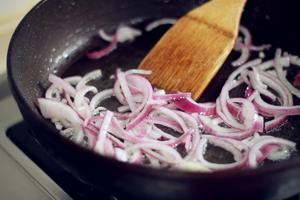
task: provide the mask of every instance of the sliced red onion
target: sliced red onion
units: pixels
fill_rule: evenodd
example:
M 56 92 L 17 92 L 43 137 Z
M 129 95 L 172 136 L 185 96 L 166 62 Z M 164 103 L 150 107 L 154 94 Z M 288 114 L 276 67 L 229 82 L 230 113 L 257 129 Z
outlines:
M 190 140 L 190 143 L 193 143 L 191 141 L 191 136 L 194 134 L 192 133 L 196 130 L 189 129 L 188 132 L 187 132 L 183 134 L 177 138 L 175 139 L 171 139 L 167 141 L 162 141 L 162 143 L 167 144 L 173 147 L 177 147 L 179 144 L 183 144 L 184 142 L 186 145 L 187 140 Z M 192 144 L 189 144 L 192 146 L 190 146 L 186 148 L 185 148 L 188 153 L 189 151 L 189 154 L 193 153 L 192 149 L 192 147 L 193 149 Z M 186 155 L 184 159 L 186 160 L 188 155 Z M 198 133 L 197 133 L 198 135 L 200 134 Z M 200 136 L 199 137 L 200 139 Z
M 99 36 L 104 40 L 108 42 L 110 42 L 108 46 L 97 51 L 89 52 L 87 55 L 88 58 L 93 59 L 99 59 L 109 54 L 117 48 L 118 41 L 120 43 L 128 42 L 126 41 L 132 41 L 137 37 L 141 35 L 142 33 L 141 31 L 135 28 L 129 26 L 121 25 L 123 26 L 119 26 L 116 32 L 112 36 L 107 34 L 106 33 L 103 29 L 100 29 L 99 32 Z
M 64 90 L 64 91 L 72 96 L 74 96 L 76 92 L 75 88 L 68 82 L 61 78 L 53 74 L 49 74 L 49 76 L 48 81 L 55 85 L 56 87 Z
M 291 64 L 292 64 L 299 67 L 300 65 L 300 60 L 299 56 L 293 55 L 286 52 L 283 53 L 284 56 L 288 56 Z
M 113 90 L 113 94 L 121 104 L 126 105 L 128 105 L 124 96 L 121 89 L 120 82 L 121 81 L 116 80 L 114 84 Z
M 176 111 L 176 112 L 184 121 L 189 128 L 189 131 L 187 132 L 191 132 L 191 136 L 186 138 L 189 139 L 191 138 L 192 140 L 190 146 L 187 142 L 186 145 L 186 149 L 188 153 L 186 157 L 185 156 L 185 160 L 194 160 L 196 156 L 197 147 L 199 143 L 200 139 L 200 132 L 198 128 L 198 124 L 196 119 L 191 115 L 181 111 Z
M 81 76 L 72 76 L 64 78 L 65 81 L 69 82 L 72 86 L 76 86 L 80 81 L 82 78 Z
M 274 77 L 271 75 L 266 74 L 268 73 L 261 72 L 260 75 L 262 79 L 263 82 L 269 87 L 273 89 L 273 91 L 277 92 L 279 97 L 278 99 L 283 106 L 288 106 L 293 104 L 292 100 L 293 101 L 291 93 L 288 90 L 283 84 Z M 260 114 L 264 115 L 265 116 L 274 116 L 274 114 L 268 110 L 264 110 L 268 112 L 264 112 L 263 110 L 259 109 L 261 107 L 258 107 Z M 260 97 L 260 95 L 256 95 L 254 98 L 254 103 L 257 104 L 256 100 L 259 99 L 260 101 L 260 103 L 268 104 L 269 106 L 269 103 L 264 102 Z
M 87 57 L 90 59 L 99 59 L 103 57 L 108 55 L 117 48 L 117 37 L 115 34 L 112 39 L 112 40 L 108 46 L 99 50 L 95 51 L 94 51 L 87 53 Z
M 150 122 L 152 124 L 157 124 L 162 125 L 166 127 L 168 127 L 178 132 L 183 132 L 181 126 L 174 120 L 167 117 L 159 116 L 151 116 L 151 113 L 149 117 L 147 117 L 146 121 Z
M 46 91 L 45 96 L 47 99 L 52 99 L 60 102 L 61 98 L 62 89 L 65 88 L 65 91 L 71 91 L 72 95 L 74 95 L 74 89 L 70 88 L 69 85 L 75 85 L 80 81 L 82 77 L 80 76 L 73 76 L 62 79 L 64 80 L 59 80 L 60 78 L 52 74 L 53 75 L 49 75 L 49 79 L 53 79 L 51 80 L 57 83 L 56 84 L 52 84 Z M 69 84 L 66 85 L 65 81 L 69 83 Z M 65 85 L 65 86 L 61 86 L 63 85 Z
M 38 105 L 41 112 L 44 118 L 49 119 L 56 119 L 63 122 L 68 122 L 62 124 L 66 127 L 79 127 L 82 122 L 81 120 L 75 111 L 70 107 L 60 102 L 42 98 L 38 98 Z
M 180 163 L 180 162 L 182 159 L 181 155 L 174 149 L 173 148 L 163 144 L 157 143 L 139 143 L 141 144 L 137 144 L 133 145 L 126 149 L 126 150 L 128 153 L 137 149 L 148 149 L 155 150 L 155 152 L 152 152 L 152 156 L 153 154 L 158 160 L 171 164 L 175 164 Z
M 93 86 L 85 86 L 83 87 L 79 90 L 77 92 L 74 98 L 74 103 L 77 108 L 81 107 L 84 103 L 89 103 L 85 101 L 85 95 L 90 92 L 94 93 L 94 94 L 98 92 L 97 88 Z
M 143 137 L 143 141 L 148 142 L 154 142 L 158 141 L 157 142 L 161 140 L 161 138 L 167 138 L 169 137 L 164 137 L 165 135 L 170 136 L 172 136 L 167 133 L 166 133 L 158 128 L 154 125 L 153 124 L 149 124 L 148 128 L 145 130 L 146 134 L 145 134 L 142 132 L 140 132 L 140 135 L 138 135 L 139 138 L 141 134 Z M 141 128 L 144 126 L 140 126 L 137 128 Z M 144 125 L 146 124 L 148 125 L 145 121 Z
M 218 115 L 229 125 L 233 127 L 238 129 L 243 130 L 247 129 L 247 127 L 236 120 L 232 114 L 229 110 L 227 104 L 227 99 L 229 99 L 229 91 L 238 86 L 242 83 L 241 80 L 237 81 L 234 79 L 239 76 L 243 70 L 245 70 L 250 67 L 261 63 L 261 59 L 256 59 L 245 64 L 234 71 L 229 77 L 227 81 L 223 87 L 219 98 L 217 99 L 216 110 Z
M 143 164 L 144 159 L 144 155 L 142 154 L 140 150 L 136 150 L 129 153 L 130 156 L 128 156 L 128 162 L 130 163 L 139 164 Z
M 271 120 L 266 122 L 265 125 L 265 131 L 269 131 L 273 129 L 278 127 L 283 124 L 288 120 L 287 116 L 278 116 L 280 117 L 275 117 L 275 118 Z
M 187 132 L 188 129 L 185 123 L 181 117 L 174 111 L 161 106 L 155 106 L 154 109 L 163 115 L 169 118 L 174 120 L 175 121 L 179 124 L 183 131 L 183 132 Z
M 261 71 L 265 71 L 270 69 L 274 67 L 274 60 L 272 59 L 273 60 L 269 60 L 262 63 L 256 66 L 257 69 Z
M 98 33 L 101 39 L 102 39 L 107 42 L 112 42 L 113 38 L 115 35 L 114 33 L 114 35 L 110 35 L 106 33 L 104 29 L 100 29 Z
M 110 111 L 106 111 L 105 116 L 101 124 L 101 125 L 98 136 L 96 142 L 96 144 L 94 148 L 95 151 L 101 154 L 104 154 L 104 150 L 105 150 L 104 146 L 107 133 L 109 125 L 110 125 L 113 115 L 114 114 Z
M 240 31 L 244 36 L 244 42 L 240 41 L 242 40 L 237 40 L 235 45 L 234 50 L 241 51 L 241 54 L 239 58 L 231 63 L 234 67 L 240 66 L 247 62 L 250 56 L 250 51 L 262 51 L 271 47 L 271 45 L 267 44 L 259 46 L 254 46 L 252 43 L 252 37 L 250 31 L 245 27 L 241 25 L 239 29 Z
M 90 108 L 93 112 L 97 108 L 97 104 L 98 105 L 104 100 L 112 97 L 113 93 L 113 89 L 107 89 L 105 90 L 104 90 L 96 94 L 91 100 L 89 106 L 90 104 Z
M 74 140 L 75 142 L 80 144 L 81 142 L 82 144 L 85 135 L 82 129 L 78 129 L 73 131 L 76 133 L 76 137 L 75 135 Z
M 270 44 L 265 44 L 257 46 L 253 45 L 247 45 L 244 43 L 242 43 L 241 38 L 238 38 L 235 44 L 234 49 L 235 50 L 240 50 L 245 47 L 246 48 L 247 48 L 252 51 L 258 51 L 259 53 L 263 53 L 264 50 L 267 50 L 272 47 L 271 46 Z M 264 56 L 260 57 L 263 58 L 264 58 Z
M 278 146 L 274 148 L 270 151 L 271 152 L 267 154 L 267 159 L 274 161 L 284 160 L 290 157 L 291 152 L 289 148 L 285 146 L 279 147 Z
M 92 114 L 92 112 L 89 105 L 89 101 L 85 96 L 86 94 L 90 92 L 95 94 L 99 90 L 93 86 L 86 86 L 79 90 L 78 90 L 74 98 L 74 103 L 69 102 L 71 101 L 69 97 L 68 100 L 68 101 L 71 106 L 72 104 L 72 108 L 76 110 L 80 115 L 81 116 L 84 118 L 90 117 Z
M 215 103 L 196 103 L 193 99 L 189 98 L 182 98 L 178 99 L 172 100 L 172 103 L 176 105 L 176 107 L 185 112 L 190 113 L 198 113 L 202 115 L 212 116 L 216 115 L 216 107 Z
M 187 136 L 184 142 L 185 142 L 185 146 L 184 146 L 186 151 L 188 152 L 193 148 L 192 135 L 191 134 L 187 135 Z M 197 148 L 198 142 L 197 145 L 195 145 Z
M 249 59 L 250 55 L 250 51 L 249 47 L 245 47 L 247 46 L 243 47 L 240 49 L 241 53 L 240 57 L 236 60 L 231 63 L 232 65 L 236 67 L 241 65 L 243 64 Z
M 251 44 L 252 44 L 252 37 L 250 32 L 245 26 L 241 25 L 240 24 L 239 30 L 244 36 L 244 43 L 248 45 Z
M 119 27 L 117 31 L 117 41 L 121 43 L 127 42 L 128 41 L 132 41 L 137 37 L 141 35 L 142 33 L 141 31 L 135 28 L 129 26 L 125 26 L 123 25 Z
M 241 54 L 239 58 L 231 63 L 233 64 L 231 65 L 235 66 L 239 66 L 243 64 L 247 61 L 250 56 L 250 51 L 249 47 L 252 43 L 252 39 L 251 35 L 249 31 L 246 27 L 242 26 L 240 26 L 239 30 L 244 36 L 244 45 L 240 47 Z M 238 50 L 237 48 L 234 49 Z
M 130 130 L 134 128 L 138 125 L 144 121 L 144 120 L 149 114 L 153 109 L 153 105 L 149 104 L 151 105 L 146 105 L 142 111 L 133 119 L 127 124 L 127 130 Z
M 246 130 L 242 131 L 237 129 L 231 128 L 226 128 L 219 125 L 219 123 L 215 123 L 210 117 L 199 115 L 199 119 L 202 126 L 206 133 L 220 137 L 230 138 L 238 140 L 241 140 L 251 136 L 255 133 L 255 130 Z
M 127 105 L 122 105 L 124 106 L 120 106 L 117 108 L 118 112 L 122 113 L 127 112 L 131 111 L 130 110 L 130 107 Z
M 240 130 L 244 130 L 248 128 L 249 127 L 246 127 L 235 118 L 234 113 L 231 113 L 228 107 L 227 103 L 226 98 L 218 99 L 222 97 L 223 96 L 221 96 L 217 99 L 216 103 L 216 107 L 217 115 L 221 118 L 223 119 L 224 123 L 225 123 L 229 126 Z M 225 103 L 224 101 L 225 99 Z
M 136 109 L 136 105 L 133 99 L 133 97 L 130 90 L 129 89 L 127 81 L 124 73 L 119 70 L 118 72 L 117 70 L 117 76 L 118 80 L 120 83 L 121 88 L 125 97 L 125 99 L 129 106 L 132 112 L 133 110 L 133 113 Z
M 53 84 L 46 90 L 45 97 L 45 98 L 54 100 L 59 101 L 61 101 L 61 97 L 60 90 Z
M 290 92 L 299 98 L 300 98 L 300 90 L 296 88 L 287 80 L 286 75 L 283 71 L 283 67 L 285 66 L 289 66 L 289 59 L 285 59 L 285 57 L 281 57 L 281 49 L 277 49 L 275 55 L 274 65 L 278 76 L 282 83 L 288 88 Z
M 113 157 L 115 154 L 115 149 L 114 149 L 112 141 L 107 138 L 105 138 L 104 144 L 104 148 L 103 155 L 110 157 Z M 97 152 L 96 149 L 95 152 Z
M 250 82 L 251 86 L 261 94 L 267 97 L 273 101 L 277 100 L 276 99 L 276 95 L 269 91 L 267 85 L 265 85 L 262 81 L 258 71 L 256 68 L 252 68 L 253 71 L 248 71 Z
M 100 69 L 96 69 L 98 70 L 94 70 L 88 73 L 80 80 L 76 86 L 76 90 L 78 90 L 82 88 L 89 82 L 93 80 L 96 80 L 102 77 L 102 73 Z
M 146 105 L 147 104 L 159 104 L 159 102 L 157 101 L 152 101 L 153 97 L 153 89 L 149 81 L 143 77 L 137 75 L 131 74 L 127 76 L 128 82 L 129 83 L 136 85 L 138 90 L 140 90 L 142 94 L 142 100 L 141 100 L 139 105 L 135 111 L 131 114 L 135 115 L 143 109 Z
M 270 136 L 263 139 L 261 139 L 256 143 L 252 146 L 249 152 L 249 166 L 253 168 L 257 167 L 257 156 L 260 149 L 266 145 L 270 144 L 274 144 L 286 146 L 293 150 L 295 150 L 296 145 L 295 143 L 284 139 L 272 137 Z
M 295 77 L 294 76 L 294 80 L 293 84 L 296 86 L 300 87 L 300 70 L 298 70 L 298 71 Z
M 252 45 L 250 46 L 250 50 L 255 51 L 260 51 L 262 53 L 263 50 L 267 50 L 271 48 L 272 45 L 268 44 L 262 44 L 264 45 L 256 46 Z M 262 57 L 264 57 L 263 55 Z
M 93 130 L 91 130 L 91 129 L 87 127 L 83 127 L 83 129 L 88 139 L 88 147 L 91 149 L 93 149 L 96 143 L 97 133 Z
M 267 113 L 275 117 L 278 116 L 285 116 L 300 115 L 300 106 L 277 106 L 269 104 L 262 100 L 260 96 L 257 96 L 255 99 L 255 101 L 257 108 L 261 111 L 265 113 Z
M 187 98 L 191 98 L 191 94 L 189 93 L 174 93 L 172 94 L 157 94 L 153 96 L 154 101 L 155 100 L 159 100 L 174 101 Z
M 51 122 L 54 123 L 55 126 L 57 130 L 62 130 L 64 127 L 62 123 L 63 122 L 61 122 L 56 119 L 51 119 Z M 73 129 L 71 128 L 66 128 L 69 129 Z
M 88 131 L 89 134 L 94 136 L 94 144 L 91 148 L 93 149 L 96 143 L 96 141 L 100 128 L 95 127 L 90 124 L 88 125 L 83 127 L 84 130 Z M 107 138 L 111 141 L 116 148 L 120 148 L 124 149 L 125 148 L 125 144 L 117 138 L 111 134 L 106 134 Z M 109 127 L 108 133 L 109 132 L 111 131 Z M 101 125 L 100 123 L 99 127 Z M 101 122 L 102 124 L 102 121 Z
M 131 71 L 131 73 L 125 73 L 125 75 L 126 79 L 122 81 L 124 82 L 123 83 L 127 84 L 128 89 L 132 94 L 132 101 L 135 102 L 140 103 L 140 104 L 134 112 L 133 114 L 136 114 L 142 110 L 146 103 L 150 103 L 152 97 L 153 91 L 152 87 L 148 80 L 147 80 L 141 76 L 139 76 L 132 73 L 135 71 Z M 116 80 L 116 81 L 114 85 L 114 94 L 120 103 L 124 105 L 128 105 L 120 84 L 120 80 Z M 134 95 L 136 94 L 142 94 L 142 96 Z M 124 88 L 127 85 L 123 85 Z M 125 82 L 123 81 L 127 81 L 128 82 Z
M 272 157 L 273 154 L 275 159 L 276 156 L 278 157 L 276 158 L 280 158 L 276 155 L 278 155 L 280 155 L 281 151 L 279 150 L 281 149 L 280 145 L 276 144 L 267 144 L 258 151 L 256 157 L 257 163 L 261 163 L 266 159 L 269 157 Z M 248 141 L 244 141 L 242 142 L 246 143 L 249 147 L 250 148 L 255 144 L 264 139 L 269 138 L 273 138 L 270 136 L 266 136 L 268 135 L 262 136 L 261 136 L 258 134 L 257 134 L 253 136 L 255 137 L 250 138 L 250 141 L 248 138 Z
M 236 117 L 244 124 L 246 130 L 247 129 L 253 129 L 254 125 L 255 125 L 257 120 L 258 120 L 258 116 L 257 111 L 255 107 L 249 100 L 242 98 L 232 98 L 227 100 L 232 105 L 237 104 L 235 103 L 241 104 L 240 107 L 239 112 Z
M 260 65 L 262 62 L 262 60 L 260 59 L 256 59 L 249 61 L 241 66 L 231 73 L 227 80 L 227 82 L 229 82 L 237 79 L 240 74 L 247 69 L 251 67 L 255 67 Z
M 130 69 L 126 71 L 125 74 L 128 75 L 132 74 L 143 75 L 150 75 L 152 73 L 151 70 L 136 69 Z
M 147 32 L 151 31 L 156 28 L 162 25 L 170 25 L 168 24 L 172 25 L 176 23 L 177 19 L 169 18 L 161 18 L 163 19 L 156 20 L 148 24 L 145 28 L 145 29 Z
M 278 78 L 274 76 L 269 73 L 264 72 L 260 72 L 260 75 L 263 82 L 265 84 L 273 90 L 278 93 L 278 95 L 280 102 L 283 106 L 292 106 L 293 104 L 293 100 L 292 95 L 290 92 L 280 80 L 278 80 Z
M 123 25 L 119 26 L 117 30 L 115 36 L 116 34 L 117 42 L 122 43 L 129 41 L 133 41 L 136 37 L 140 36 L 142 33 L 141 31 L 135 28 L 128 26 Z M 99 36 L 104 40 L 108 42 L 112 42 L 114 35 L 109 35 L 102 29 L 100 29 L 99 32 Z
M 82 77 L 73 77 L 62 79 L 52 74 L 48 77 L 52 84 L 48 89 L 45 94 L 48 99 L 38 99 L 39 106 L 43 116 L 51 120 L 62 134 L 71 136 L 72 140 L 103 155 L 125 162 L 140 164 L 148 163 L 155 167 L 173 167 L 181 169 L 190 162 L 210 171 L 246 167 L 253 167 L 267 159 L 276 160 L 286 159 L 289 155 L 289 150 L 294 148 L 281 144 L 272 142 L 256 147 L 263 140 L 275 138 L 270 136 L 260 136 L 257 132 L 263 133 L 279 126 L 286 121 L 288 115 L 300 115 L 300 105 L 293 105 L 293 98 L 290 87 L 285 82 L 287 70 L 285 66 L 293 65 L 300 66 L 299 57 L 284 53 L 282 57 L 279 49 L 276 54 L 275 59 L 263 62 L 261 58 L 246 62 L 247 52 L 254 51 L 261 51 L 269 47 L 268 45 L 254 46 L 250 33 L 243 26 L 240 31 L 245 35 L 244 40 L 239 39 L 234 47 L 238 50 L 245 51 L 237 62 L 244 63 L 231 74 L 223 87 L 219 98 L 214 103 L 198 103 L 191 99 L 191 93 L 179 93 L 167 94 L 164 90 L 153 88 L 148 80 L 142 75 L 149 75 L 152 71 L 133 69 L 123 72 L 119 69 L 112 78 L 116 80 L 113 88 L 98 92 L 94 86 L 87 85 L 89 81 L 102 77 L 101 70 L 95 70 Z M 101 38 L 111 43 L 108 47 L 95 53 L 96 57 L 107 55 L 116 47 L 118 42 L 131 41 L 141 33 L 131 27 L 120 26 L 113 36 L 107 35 L 104 31 L 100 31 Z M 222 148 L 232 153 L 235 160 L 234 163 L 223 164 L 213 163 L 204 159 L 205 150 L 208 143 Z M 121 104 L 117 112 L 113 112 L 104 107 L 99 106 L 103 100 L 111 97 L 116 98 Z M 231 91 L 238 87 L 242 86 L 246 83 L 245 97 L 231 97 Z M 164 129 L 160 129 L 155 125 L 162 125 L 179 133 L 174 135 Z M 177 146 L 185 148 L 184 159 L 178 151 Z M 90 100 L 85 96 L 89 92 L 96 93 Z M 152 29 L 166 22 L 160 21 L 153 25 Z M 272 101 L 280 104 L 274 105 L 265 100 L 266 98 Z M 251 158 L 247 157 L 251 148 Z M 202 135 L 203 131 L 210 135 Z
M 202 164 L 196 161 L 185 161 L 185 160 L 181 162 L 177 165 L 176 166 L 177 169 L 179 169 L 187 171 L 197 172 L 201 172 L 205 173 L 212 172 L 212 170 L 211 170 Z
M 195 130 L 198 129 L 198 124 L 196 118 L 195 118 L 191 115 L 181 111 L 177 111 L 176 109 L 175 113 L 181 117 L 187 126 L 188 128 L 195 129 Z
M 237 150 L 236 146 L 226 140 L 216 137 L 213 138 L 209 137 L 203 137 L 200 141 L 197 152 L 199 162 L 208 168 L 214 170 L 226 170 L 236 168 L 240 168 L 244 166 L 247 160 L 248 156 L 248 149 L 245 145 L 243 154 L 238 148 Z M 208 161 L 204 158 L 204 156 L 208 142 L 214 144 L 212 145 L 218 146 L 232 153 L 236 162 L 232 163 L 224 164 L 213 163 Z
M 141 138 L 139 138 L 131 134 L 127 131 L 122 128 L 124 127 L 122 127 L 117 119 L 113 118 L 112 121 L 112 127 L 110 127 L 114 130 L 110 130 L 111 133 L 117 137 L 130 142 L 134 144 L 137 143 L 141 142 L 142 141 Z
M 120 148 L 115 148 L 115 153 L 116 159 L 120 161 L 127 162 L 128 160 L 128 156 L 125 150 L 124 150 Z

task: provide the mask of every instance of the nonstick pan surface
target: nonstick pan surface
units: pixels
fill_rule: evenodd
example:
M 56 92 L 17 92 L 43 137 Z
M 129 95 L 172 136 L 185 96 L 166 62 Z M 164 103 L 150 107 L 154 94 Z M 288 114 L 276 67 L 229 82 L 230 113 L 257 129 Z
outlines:
M 49 73 L 54 73 L 61 75 L 82 74 L 96 68 L 101 68 L 105 77 L 98 83 L 99 89 L 110 87 L 112 83 L 108 79 L 118 66 L 124 69 L 135 67 L 159 38 L 167 27 L 162 27 L 149 34 L 146 34 L 131 44 L 121 46 L 112 54 L 97 61 L 88 60 L 85 56 L 86 52 L 104 44 L 97 37 L 97 32 L 101 27 L 112 33 L 120 23 L 136 26 L 142 26 L 148 21 L 165 17 L 178 18 L 188 11 L 204 2 L 194 0 L 112 0 L 108 1 L 92 0 L 49 0 L 40 2 L 22 21 L 13 36 L 8 53 L 8 76 L 12 91 L 25 120 L 31 128 L 39 142 L 47 148 L 67 170 L 88 185 L 102 191 L 112 193 L 118 197 L 135 199 L 262 199 L 285 198 L 300 192 L 300 159 L 297 151 L 290 160 L 274 163 L 267 163 L 259 169 L 251 170 L 227 171 L 207 174 L 177 171 L 169 171 L 136 166 L 120 162 L 97 155 L 74 144 L 60 135 L 51 124 L 41 116 L 36 106 L 36 99 L 42 96 L 49 85 L 47 81 Z M 251 31 L 254 37 L 254 44 L 269 43 L 295 54 L 300 54 L 300 30 L 296 29 L 300 13 L 297 9 L 300 5 L 297 0 L 291 0 L 286 3 L 279 0 L 249 0 L 244 13 L 242 21 Z M 236 55 L 232 54 L 211 84 L 200 101 L 212 100 L 218 95 L 223 83 L 231 70 L 229 63 Z M 272 134 L 296 141 L 298 147 L 300 142 L 300 117 L 292 117 L 286 125 Z M 226 156 L 219 158 L 211 153 L 212 159 L 226 159 Z M 108 102 L 108 106 L 114 108 L 114 103 Z

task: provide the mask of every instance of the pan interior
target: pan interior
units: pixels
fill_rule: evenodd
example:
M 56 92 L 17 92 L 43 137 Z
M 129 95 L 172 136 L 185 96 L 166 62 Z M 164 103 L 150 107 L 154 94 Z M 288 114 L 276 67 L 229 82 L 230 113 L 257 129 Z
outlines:
M 15 35 L 10 50 L 11 54 L 9 59 L 10 65 L 15 67 L 10 69 L 15 86 L 26 104 L 35 114 L 41 118 L 35 104 L 37 98 L 42 96 L 49 85 L 47 78 L 49 73 L 56 73 L 63 76 L 76 75 L 82 75 L 93 69 L 102 69 L 104 77 L 96 85 L 101 90 L 112 86 L 112 82 L 109 78 L 119 66 L 124 70 L 136 67 L 142 59 L 168 27 L 160 27 L 149 33 L 145 33 L 134 42 L 122 45 L 110 55 L 95 61 L 87 59 L 85 55 L 87 51 L 104 44 L 96 37 L 98 29 L 103 28 L 109 32 L 113 32 L 119 23 L 130 24 L 139 27 L 144 26 L 147 21 L 163 17 L 178 17 L 204 1 L 156 1 L 152 4 L 147 1 L 114 1 L 119 4 L 108 3 L 104 5 L 95 0 L 89 5 L 83 1 L 77 1 L 74 5 L 67 1 L 52 0 L 54 1 L 45 1 L 45 4 L 52 4 L 53 13 L 42 6 L 40 10 L 36 9 L 22 23 Z M 298 1 L 290 1 L 288 5 L 279 0 L 254 0 L 248 2 L 242 21 L 250 30 L 253 34 L 254 44 L 271 43 L 275 47 L 280 47 L 289 52 L 300 55 L 300 41 L 298 37 L 300 30 L 294 28 L 300 17 Z M 236 58 L 237 54 L 232 53 L 203 95 L 200 101 L 212 101 L 217 97 L 226 78 L 233 69 L 230 65 L 231 61 Z M 288 123 L 280 128 L 273 131 L 274 135 L 292 140 L 300 144 L 300 117 L 291 117 Z M 224 162 L 230 162 L 232 158 L 227 153 L 222 153 L 220 158 L 214 158 L 214 152 L 221 151 L 213 147 L 207 157 L 212 160 L 220 160 Z M 113 10 L 116 6 L 121 9 L 117 16 L 108 10 Z M 107 13 L 97 12 L 96 8 L 100 10 L 107 5 Z M 145 3 L 150 6 L 147 12 L 147 6 L 140 6 Z M 95 7 L 87 15 L 86 10 Z M 133 10 L 137 7 L 144 8 L 139 11 Z M 163 4 L 171 4 L 170 9 Z M 164 9 L 160 9 L 156 4 L 160 5 Z M 114 104 L 110 104 L 109 107 L 115 107 Z M 298 151 L 293 157 L 298 156 Z M 17 33 L 23 33 L 22 37 Z M 131 6 L 126 7 L 129 2 Z M 55 2 L 59 2 L 54 7 Z M 36 27 L 37 22 L 40 26 Z
M 92 83 L 92 84 L 97 87 L 100 91 L 108 88 L 112 88 L 114 81 L 111 77 L 115 72 L 117 68 L 121 68 L 123 70 L 127 70 L 136 67 L 151 48 L 159 39 L 170 26 L 168 25 L 163 26 L 159 27 L 150 32 L 145 32 L 142 36 L 137 38 L 134 42 L 120 45 L 117 50 L 113 52 L 109 55 L 98 60 L 93 60 L 89 59 L 85 56 L 83 56 L 76 62 L 69 67 L 63 75 L 64 77 L 75 75 L 83 75 L 88 72 L 95 69 L 101 69 L 104 77 Z M 204 93 L 204 94 L 199 100 L 199 102 L 215 101 L 215 100 L 220 93 L 221 89 L 230 73 L 237 68 L 232 67 L 230 63 L 239 56 L 239 53 L 233 51 L 228 58 L 221 69 Z M 300 123 L 300 118 L 296 116 L 297 117 L 290 117 L 289 121 L 283 125 L 265 134 L 269 134 L 274 136 L 283 138 L 297 142 L 299 145 L 300 139 L 300 135 L 295 133 L 300 132 L 299 126 L 296 125 Z M 206 158 L 211 161 L 221 163 L 229 163 L 234 161 L 232 155 L 220 148 L 212 146 L 208 146 Z M 114 110 L 119 105 L 118 102 L 111 100 L 106 101 L 104 106 Z M 141 22 L 143 23 L 134 24 L 135 28 L 141 29 L 150 21 L 155 19 L 146 19 Z M 244 88 L 241 87 L 235 90 L 233 95 L 239 95 L 243 94 Z M 270 50 L 269 59 L 273 58 L 275 47 Z M 298 155 L 298 152 L 293 152 L 292 158 Z M 299 100 L 295 98 L 294 102 L 299 105 Z M 272 161 L 266 161 L 264 164 L 275 163 Z

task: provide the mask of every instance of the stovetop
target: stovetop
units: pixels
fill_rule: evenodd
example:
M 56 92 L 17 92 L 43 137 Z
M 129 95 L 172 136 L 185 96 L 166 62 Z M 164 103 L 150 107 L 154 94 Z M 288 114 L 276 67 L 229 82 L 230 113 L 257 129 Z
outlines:
M 55 157 L 48 152 L 34 137 L 31 133 L 27 126 L 25 122 L 19 122 L 11 127 L 7 130 L 6 134 L 10 140 L 14 143 L 35 163 L 49 176 L 66 192 L 74 199 L 91 199 L 112 200 L 117 199 L 109 194 L 100 193 L 99 191 L 95 190 L 93 186 L 88 185 L 75 177 L 67 171 L 56 161 Z

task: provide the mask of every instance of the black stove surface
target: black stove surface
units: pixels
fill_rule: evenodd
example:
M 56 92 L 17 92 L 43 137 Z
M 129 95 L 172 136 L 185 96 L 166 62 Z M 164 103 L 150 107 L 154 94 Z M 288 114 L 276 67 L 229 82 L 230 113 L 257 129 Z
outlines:
M 34 137 L 30 132 L 30 131 L 24 121 L 11 126 L 7 131 L 6 134 L 11 141 L 17 146 L 36 164 L 51 178 L 67 193 L 74 199 L 88 199 L 115 200 L 116 198 L 108 194 L 100 193 L 91 186 L 86 184 L 82 182 L 78 179 L 65 170 L 57 162 L 55 158 L 50 154 L 47 151 Z
M 50 177 L 67 193 L 74 199 L 86 199 L 93 200 L 91 199 L 112 200 L 118 200 L 110 194 L 101 193 L 91 186 L 84 183 L 71 174 L 58 164 L 55 158 L 50 154 L 47 151 L 36 139 L 31 133 L 25 122 L 19 122 L 8 129 L 6 134 L 11 141 L 17 146 L 36 164 Z M 300 200 L 300 196 L 299 194 L 286 199 L 284 200 Z

